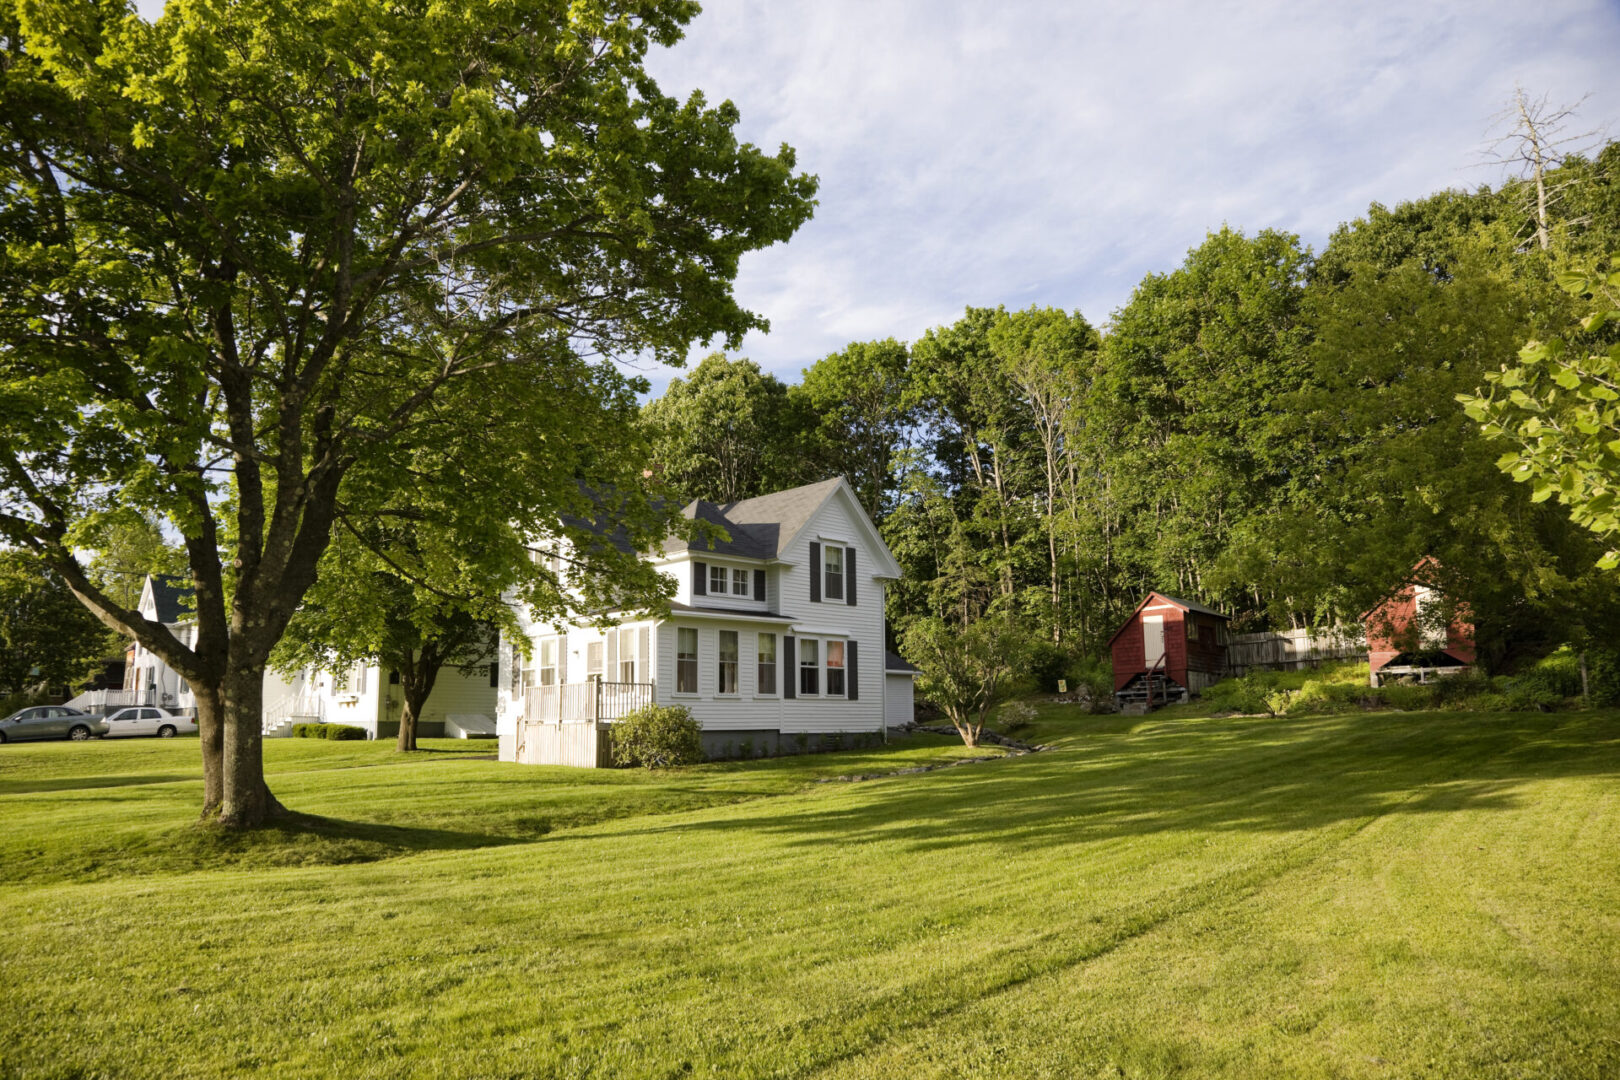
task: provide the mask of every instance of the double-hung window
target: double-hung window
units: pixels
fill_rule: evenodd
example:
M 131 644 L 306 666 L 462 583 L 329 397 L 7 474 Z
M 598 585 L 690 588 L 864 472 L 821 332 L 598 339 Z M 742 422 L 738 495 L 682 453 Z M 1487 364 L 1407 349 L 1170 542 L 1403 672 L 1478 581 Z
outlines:
M 726 567 L 711 564 L 709 568 L 709 593 L 715 595 L 725 595 L 728 591 L 728 571 Z
M 823 595 L 826 600 L 844 600 L 844 548 L 833 544 L 826 544 L 823 548 L 824 572 L 824 586 Z
M 830 640 L 825 643 L 826 682 L 826 692 L 829 697 L 846 697 L 845 676 L 845 642 Z
M 586 675 L 588 681 L 593 677 L 600 679 L 603 675 L 604 644 L 600 640 L 586 644 Z
M 777 693 L 776 680 L 777 658 L 777 636 L 773 633 L 759 633 L 758 638 L 757 669 L 757 686 L 756 693 L 763 695 L 773 695 Z
M 617 652 L 617 661 L 618 665 L 617 680 L 623 683 L 635 683 L 636 627 L 623 627 L 616 631 L 618 635 Z
M 738 682 L 739 674 L 739 633 L 735 631 L 721 630 L 718 634 L 718 669 L 717 692 L 721 694 L 737 694 L 739 690 Z
M 749 571 L 745 569 L 733 568 L 731 574 L 732 593 L 737 596 L 748 597 L 750 593 Z
M 539 643 L 538 658 L 538 685 L 545 686 L 557 685 L 558 679 L 558 641 L 554 638 L 545 638 Z
M 819 696 L 819 644 L 816 640 L 800 638 L 799 643 L 799 696 Z
M 698 690 L 698 633 L 696 628 L 682 628 L 677 629 L 677 649 L 676 692 L 686 694 L 696 694 Z

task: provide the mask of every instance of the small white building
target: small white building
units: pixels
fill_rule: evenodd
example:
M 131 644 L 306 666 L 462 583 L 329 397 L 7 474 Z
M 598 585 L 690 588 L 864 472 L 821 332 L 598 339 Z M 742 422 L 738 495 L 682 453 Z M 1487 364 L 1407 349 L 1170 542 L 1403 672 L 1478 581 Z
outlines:
M 265 711 L 265 734 L 272 737 L 289 734 L 294 723 L 332 723 L 360 727 L 373 739 L 396 737 L 404 701 L 398 674 L 375 663 L 359 662 L 337 672 L 309 669 L 288 673 L 266 672 Z M 446 666 L 440 672 L 418 720 L 419 737 L 487 737 L 495 735 L 495 716 L 497 665 L 491 662 L 466 675 L 456 666 Z M 271 679 L 276 679 L 276 693 L 272 695 Z
M 263 688 L 263 732 L 268 737 L 288 736 L 295 722 L 341 723 L 363 728 L 371 738 L 396 736 L 403 700 L 396 673 L 382 669 L 377 663 L 359 663 L 339 672 L 308 670 L 288 674 L 267 668 Z M 455 667 L 443 668 L 424 707 L 417 732 L 423 737 L 479 737 L 495 735 L 497 665 L 493 661 L 468 676 Z M 69 702 L 74 707 L 98 711 L 133 705 L 153 705 L 195 716 L 196 700 L 188 683 L 166 662 L 136 641 L 128 647 L 123 691 L 88 691 Z M 191 601 L 193 590 L 180 577 L 148 575 L 138 607 L 144 617 L 164 623 L 183 645 L 193 645 L 197 628 Z
M 608 628 L 582 620 L 564 624 L 540 623 L 519 609 L 527 650 L 503 641 L 498 711 L 501 759 L 534 763 L 601 764 L 611 721 L 644 703 L 686 705 L 702 726 L 705 751 L 714 757 L 759 756 L 884 739 L 888 728 L 911 720 L 912 667 L 885 650 L 885 584 L 900 577 L 901 569 L 843 478 L 834 479 L 725 505 L 696 500 L 684 509 L 685 516 L 721 525 L 730 538 L 704 548 L 670 537 L 659 551 L 645 553 L 677 586 L 668 617 L 654 619 L 632 612 L 611 613 Z M 600 535 L 613 536 L 612 522 L 598 522 Z

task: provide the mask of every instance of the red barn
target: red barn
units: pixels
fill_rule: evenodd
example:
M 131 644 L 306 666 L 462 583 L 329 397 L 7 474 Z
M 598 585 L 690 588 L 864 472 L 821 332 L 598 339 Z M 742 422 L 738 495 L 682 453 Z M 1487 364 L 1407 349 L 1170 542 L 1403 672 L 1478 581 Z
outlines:
M 1434 675 L 1454 672 L 1472 665 L 1476 659 L 1475 630 L 1465 605 L 1458 605 L 1447 615 L 1445 599 L 1438 589 L 1423 581 L 1437 565 L 1427 558 L 1413 568 L 1413 580 L 1397 588 L 1385 601 L 1362 616 L 1369 650 L 1370 685 L 1379 686 L 1383 678 L 1415 674 L 1421 682 Z
M 1142 702 L 1151 704 L 1166 700 L 1183 700 L 1221 678 L 1226 672 L 1227 617 L 1207 607 L 1152 591 L 1110 639 L 1116 700 L 1123 704 Z

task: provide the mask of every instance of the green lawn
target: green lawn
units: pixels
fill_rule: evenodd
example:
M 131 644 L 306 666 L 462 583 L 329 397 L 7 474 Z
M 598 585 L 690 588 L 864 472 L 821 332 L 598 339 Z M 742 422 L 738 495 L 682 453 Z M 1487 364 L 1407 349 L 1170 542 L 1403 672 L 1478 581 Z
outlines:
M 320 817 L 244 841 L 188 828 L 199 796 L 193 742 L 0 747 L 0 1077 L 391 1077 L 958 1076 L 1615 1077 L 1620 1061 L 1620 715 L 1381 714 L 1282 720 L 1044 716 L 1033 732 L 1052 752 L 860 783 L 814 783 L 819 778 L 890 771 L 965 755 L 939 738 L 879 750 L 688 769 L 666 775 L 528 768 L 477 759 L 490 744 L 445 743 L 404 762 L 385 745 L 282 741 L 267 747 L 273 787 L 290 807 Z

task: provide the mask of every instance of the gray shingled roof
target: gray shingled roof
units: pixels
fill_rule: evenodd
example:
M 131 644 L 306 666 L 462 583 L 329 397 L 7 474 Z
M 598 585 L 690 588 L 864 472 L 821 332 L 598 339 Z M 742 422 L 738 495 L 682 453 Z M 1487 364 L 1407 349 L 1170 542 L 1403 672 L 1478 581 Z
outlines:
M 673 537 L 665 542 L 664 550 L 668 553 L 690 550 L 755 559 L 767 559 L 779 556 L 787 542 L 799 532 L 839 484 L 841 478 L 835 478 L 728 504 L 718 504 L 704 500 L 695 500 L 683 509 L 683 515 L 690 519 L 707 521 L 723 527 L 729 535 L 729 540 L 690 544 L 683 538 Z
M 885 671 L 899 671 L 920 672 L 918 668 L 893 651 L 885 650 Z
M 194 609 L 193 599 L 194 589 L 183 577 L 169 575 L 152 575 L 150 579 L 152 583 L 157 622 L 174 623 L 190 617 Z

